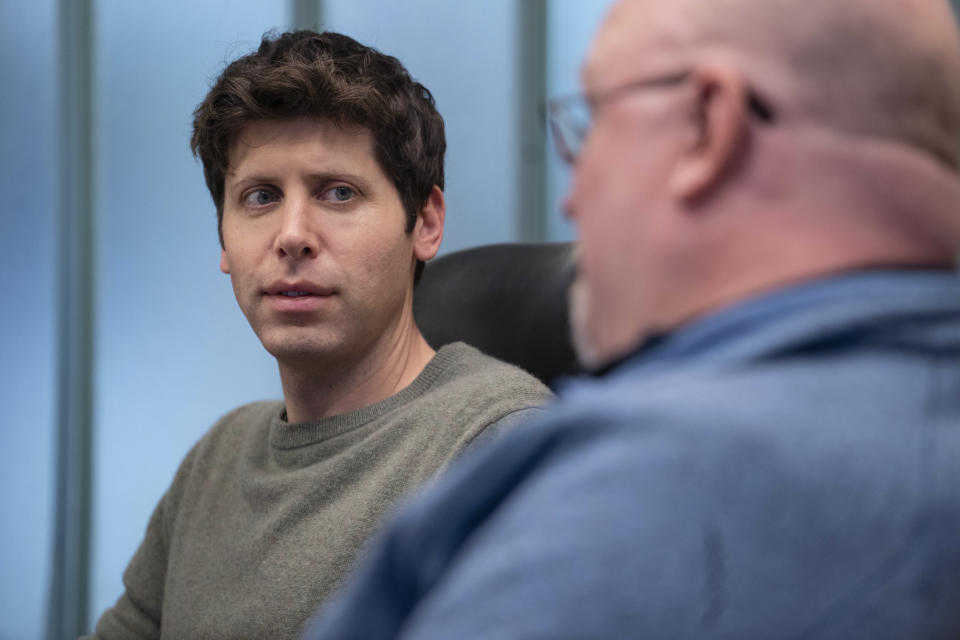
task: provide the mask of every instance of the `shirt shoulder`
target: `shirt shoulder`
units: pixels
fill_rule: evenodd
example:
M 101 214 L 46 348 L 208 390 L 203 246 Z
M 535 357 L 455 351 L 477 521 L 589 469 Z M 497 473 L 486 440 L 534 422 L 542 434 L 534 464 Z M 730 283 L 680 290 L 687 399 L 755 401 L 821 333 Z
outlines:
M 444 360 L 445 365 L 435 384 L 437 388 L 455 388 L 468 397 L 474 396 L 505 397 L 517 404 L 517 408 L 524 407 L 540 406 L 553 399 L 553 394 L 547 386 L 533 375 L 516 366 L 499 360 L 482 352 L 467 344 L 459 342 L 442 347 L 436 356 Z
M 253 438 L 266 437 L 269 431 L 271 423 L 279 416 L 284 409 L 284 405 L 281 400 L 252 402 L 242 405 L 228 412 L 218 419 L 195 445 L 198 455 L 209 455 L 214 451 L 226 446 L 234 446 Z
M 261 449 L 265 451 L 269 445 L 270 424 L 283 410 L 283 403 L 279 401 L 261 401 L 243 404 L 220 417 L 193 446 L 181 462 L 168 493 L 168 499 L 178 503 L 182 494 L 203 485 L 211 474 L 221 473 L 235 465 L 241 456 L 248 454 L 252 450 Z

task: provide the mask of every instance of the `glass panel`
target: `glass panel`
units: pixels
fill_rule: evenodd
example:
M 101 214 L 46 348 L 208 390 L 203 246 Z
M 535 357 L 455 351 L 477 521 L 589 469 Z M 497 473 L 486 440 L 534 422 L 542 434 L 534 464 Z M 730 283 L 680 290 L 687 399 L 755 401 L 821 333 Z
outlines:
M 452 2 L 448 0 L 412 0 L 374 3 L 351 0 L 326 0 L 324 4 L 324 27 L 344 33 L 401 60 L 411 74 L 432 92 L 445 122 L 448 148 L 445 161 L 447 216 L 442 252 L 480 244 L 509 241 L 516 236 L 515 210 L 517 205 L 514 108 L 516 103 L 514 25 L 516 12 L 512 0 L 491 0 L 483 2 Z
M 0 638 L 38 638 L 43 636 L 50 567 L 54 503 L 57 302 L 57 191 L 58 151 L 55 145 L 57 133 L 56 55 L 57 29 L 53 0 L 35 0 L 31 2 L 0 2 L 0 84 L 5 98 L 0 99 L 0 140 L 4 141 L 0 167 L 0 224 L 4 230 L 0 235 L 0 359 L 3 371 L 0 400 L 5 412 L 2 430 L 4 443 L 0 450 L 0 553 Z
M 614 0 L 548 0 L 547 45 L 548 74 L 547 91 L 549 97 L 571 94 L 580 91 L 579 71 L 593 37 L 602 19 Z M 556 154 L 553 140 L 548 140 L 548 238 L 553 241 L 570 240 L 574 238 L 574 228 L 563 216 L 562 202 L 569 185 L 570 171 Z

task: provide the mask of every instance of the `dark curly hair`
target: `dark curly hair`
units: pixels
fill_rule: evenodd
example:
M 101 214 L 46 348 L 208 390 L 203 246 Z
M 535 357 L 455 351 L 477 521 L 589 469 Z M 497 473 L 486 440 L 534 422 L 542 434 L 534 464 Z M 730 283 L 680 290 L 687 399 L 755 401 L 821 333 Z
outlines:
M 406 214 L 408 232 L 412 231 L 419 211 L 427 201 L 434 185 L 444 189 L 445 126 L 429 90 L 413 79 L 398 60 L 339 33 L 303 30 L 264 36 L 258 50 L 227 65 L 203 101 L 195 108 L 191 149 L 202 162 L 207 185 L 216 206 L 221 247 L 225 179 L 233 146 L 244 127 L 255 121 L 292 119 L 307 116 L 331 121 L 343 126 L 360 126 L 372 131 L 375 159 L 397 189 Z

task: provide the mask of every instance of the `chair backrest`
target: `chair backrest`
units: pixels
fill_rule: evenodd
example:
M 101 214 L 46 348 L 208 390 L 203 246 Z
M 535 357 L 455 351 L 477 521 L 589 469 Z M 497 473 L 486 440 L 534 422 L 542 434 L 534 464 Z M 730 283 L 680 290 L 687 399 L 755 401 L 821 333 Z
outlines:
M 428 263 L 414 292 L 414 314 L 419 327 L 433 348 L 455 341 L 463 341 L 490 355 L 520 367 L 548 383 L 559 375 L 576 372 L 576 359 L 570 342 L 567 294 L 575 272 L 573 246 L 569 243 L 545 244 L 501 244 L 476 247 L 444 255 Z

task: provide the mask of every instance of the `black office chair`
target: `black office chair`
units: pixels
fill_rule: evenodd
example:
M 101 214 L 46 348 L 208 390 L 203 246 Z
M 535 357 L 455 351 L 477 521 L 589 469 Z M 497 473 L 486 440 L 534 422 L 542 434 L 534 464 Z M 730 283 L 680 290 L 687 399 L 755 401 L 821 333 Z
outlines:
M 548 383 L 559 375 L 576 373 L 577 367 L 569 336 L 567 294 L 574 275 L 573 245 L 568 243 L 545 244 L 502 244 L 482 246 L 458 251 L 435 259 L 428 263 L 414 292 L 414 314 L 419 327 L 430 345 L 435 348 L 454 341 L 463 341 L 499 359 L 515 364 Z

